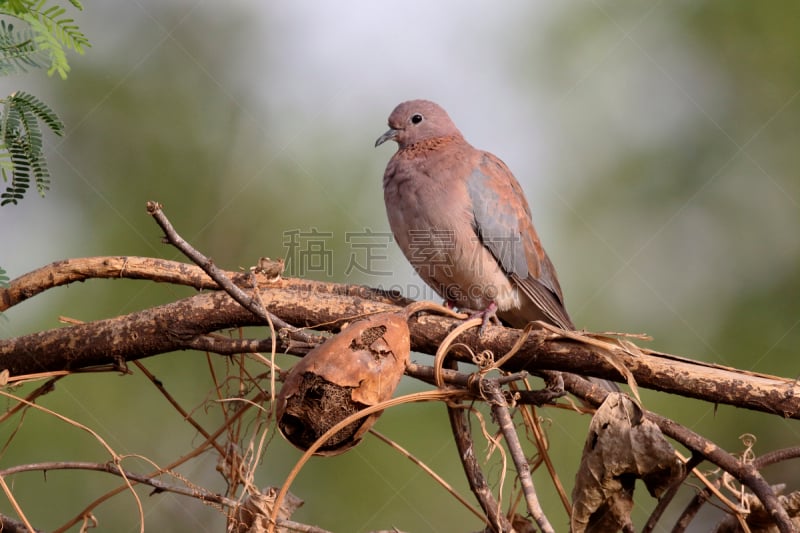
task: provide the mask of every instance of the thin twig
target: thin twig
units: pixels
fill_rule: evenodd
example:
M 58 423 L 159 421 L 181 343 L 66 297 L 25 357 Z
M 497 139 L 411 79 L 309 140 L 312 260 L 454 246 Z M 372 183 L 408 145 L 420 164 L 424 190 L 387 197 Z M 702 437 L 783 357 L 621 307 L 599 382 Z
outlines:
M 295 332 L 300 333 L 298 329 L 266 310 L 257 298 L 248 295 L 238 287 L 207 257 L 194 248 L 179 235 L 163 212 L 161 204 L 149 200 L 147 204 L 147 210 L 164 232 L 167 240 L 197 265 L 223 289 L 234 300 L 267 323 L 273 323 L 277 328 L 286 329 Z M 307 336 L 301 333 L 301 337 Z
M 503 434 L 514 462 L 530 514 L 543 533 L 556 533 L 546 516 L 539 502 L 530 472 L 528 462 L 523 450 L 511 416 L 509 412 L 507 402 L 499 385 L 493 379 L 485 379 L 482 385 L 490 402 L 492 412 Z
M 57 381 L 69 373 L 65 373 L 65 374 L 52 377 L 43 384 L 38 387 L 26 396 L 26 400 L 29 402 L 33 402 L 40 396 L 47 394 L 53 390 Z M 20 403 L 4 412 L 0 417 L 0 424 L 12 416 L 17 412 L 26 408 L 24 403 Z M 27 376 L 18 376 L 23 381 L 27 379 L 34 379 Z
M 558 474 L 549 453 L 549 443 L 545 432 L 541 426 L 540 420 L 536 412 L 535 407 L 522 405 L 519 409 L 522 415 L 526 425 L 533 434 L 533 438 L 540 455 L 567 514 L 568 517 L 571 513 L 571 503 L 568 497 Z M 528 380 L 524 380 L 525 389 L 531 389 Z M 515 390 L 515 399 L 521 391 Z M 511 389 L 517 389 L 513 384 Z M 528 390 L 524 392 L 534 392 Z
M 683 533 L 703 506 L 712 496 L 711 491 L 707 488 L 706 488 L 696 494 L 685 507 L 672 530 L 672 533 Z
M 469 420 L 467 415 L 468 409 L 459 402 L 448 402 L 448 414 L 450 419 L 451 427 L 464 471 L 471 489 L 488 519 L 489 527 L 495 532 L 504 532 L 511 531 L 512 527 L 506 516 L 502 512 L 500 506 L 494 497 L 475 454 L 475 448 L 470 429 Z
M 214 503 L 227 506 L 236 506 L 236 501 L 226 497 L 206 490 L 202 488 L 190 488 L 170 484 L 155 478 L 149 474 L 141 474 L 123 469 L 113 462 L 102 463 L 75 461 L 55 461 L 49 462 L 32 463 L 14 466 L 0 470 L 0 478 L 7 476 L 24 472 L 37 471 L 44 472 L 58 470 L 85 470 L 106 472 L 142 484 L 149 485 L 161 491 L 170 492 L 198 499 L 207 503 Z M 162 472 L 163 475 L 170 472 Z
M 648 533 L 654 530 L 664 512 L 675 496 L 688 475 L 696 467 L 704 460 L 703 456 L 695 452 L 686 462 L 681 476 L 672 480 L 672 484 L 668 490 L 659 498 L 658 503 L 650 515 L 647 522 L 642 529 L 642 533 Z

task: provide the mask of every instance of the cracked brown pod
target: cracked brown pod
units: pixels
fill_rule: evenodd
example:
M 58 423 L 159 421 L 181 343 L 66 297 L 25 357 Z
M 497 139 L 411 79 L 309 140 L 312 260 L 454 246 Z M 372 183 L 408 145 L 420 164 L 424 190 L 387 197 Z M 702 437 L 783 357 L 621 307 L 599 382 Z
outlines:
M 410 355 L 410 337 L 406 313 L 382 313 L 353 323 L 311 351 L 290 370 L 277 397 L 277 422 L 282 435 L 295 446 L 305 451 L 327 431 L 345 418 L 365 408 L 390 399 L 403 374 Z M 314 454 L 320 455 L 338 455 L 355 446 L 378 418 L 378 412 L 352 422 L 329 438 Z

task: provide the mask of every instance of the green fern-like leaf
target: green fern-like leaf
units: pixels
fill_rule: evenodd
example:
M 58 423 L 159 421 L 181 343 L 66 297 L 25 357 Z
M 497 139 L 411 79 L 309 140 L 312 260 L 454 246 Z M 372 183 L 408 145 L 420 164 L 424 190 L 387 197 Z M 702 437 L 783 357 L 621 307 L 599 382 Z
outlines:
M 48 65 L 41 53 L 36 46 L 30 29 L 16 30 L 13 24 L 0 21 L 0 75 L 8 75 L 26 71 L 30 68 L 40 68 Z
M 13 100 L 16 107 L 27 110 L 34 114 L 38 119 L 42 121 L 50 128 L 52 132 L 59 136 L 63 135 L 65 126 L 61 120 L 53 110 L 46 104 L 33 95 L 22 91 L 18 91 L 8 98 Z
M 65 16 L 66 8 L 57 5 L 47 6 L 47 0 L 41 0 L 35 3 L 31 2 L 26 5 L 27 9 L 16 14 L 17 18 L 27 23 L 30 27 L 36 48 L 49 59 L 49 65 L 48 74 L 58 73 L 62 79 L 66 77 L 70 69 L 66 56 L 66 49 L 71 49 L 83 55 L 85 48 L 91 46 L 87 38 L 79 29 L 72 18 Z
M 57 135 L 63 135 L 64 125 L 54 112 L 49 107 L 34 96 L 23 92 L 17 92 L 5 99 L 0 124 L 0 171 L 4 180 L 8 184 L 5 191 L 0 196 L 0 206 L 18 203 L 30 188 L 32 178 L 40 195 L 49 190 L 50 180 L 43 148 L 43 138 L 40 123 L 43 123 Z
M 73 50 L 81 54 L 91 45 L 72 19 L 68 17 L 66 8 L 55 4 L 47 5 L 53 0 L 0 0 L 0 14 L 15 18 L 27 24 L 25 28 L 19 29 L 9 22 L 0 19 L 0 75 L 23 72 L 30 68 L 47 67 L 49 76 L 57 72 L 61 78 L 66 78 L 70 68 L 66 55 L 66 50 Z M 52 109 L 32 95 L 22 92 L 17 92 L 0 101 L 0 176 L 6 185 L 5 191 L 0 194 L 0 205 L 17 204 L 30 189 L 33 182 L 41 196 L 50 188 L 50 176 L 44 155 L 42 124 L 59 136 L 64 133 L 64 125 Z M 67 0 L 73 7 L 83 10 L 80 0 Z
M 32 0 L 6 0 L 5 3 L 7 7 L 4 9 L 7 9 L 9 14 L 16 15 L 23 13 L 29 10 L 32 3 Z M 0 1 L 0 5 L 4 4 Z
M 11 161 L 14 167 L 11 182 L 0 196 L 0 206 L 11 204 L 16 204 L 23 199 L 24 195 L 30 188 L 30 176 L 31 170 L 30 166 L 29 151 L 21 140 L 10 146 Z
M 10 151 L 11 159 L 14 169 L 10 183 L 2 194 L 0 194 L 0 206 L 10 204 L 15 204 L 22 199 L 30 187 L 30 161 L 28 155 L 28 151 L 23 145 L 23 141 L 19 140 L 10 146 Z
M 40 18 L 47 21 L 47 24 L 64 46 L 82 54 L 84 51 L 84 47 L 90 47 L 90 43 L 83 33 L 79 31 L 78 27 L 75 23 L 74 19 L 65 17 L 66 9 L 58 5 L 54 5 L 40 12 Z M 47 0 L 43 0 L 40 4 L 42 8 Z
M 29 24 L 33 34 L 35 44 L 40 52 L 48 56 L 50 65 L 48 71 L 48 75 L 58 73 L 61 78 L 65 80 L 70 69 L 66 56 L 65 50 L 58 38 L 52 33 L 50 28 L 47 23 L 40 20 L 35 13 L 27 13 L 19 17 Z
M 19 128 L 19 118 L 17 106 L 14 100 L 14 95 L 10 95 L 7 99 L 3 100 L 3 111 L 0 117 L 0 142 L 10 150 L 10 146 L 15 142 L 18 136 Z

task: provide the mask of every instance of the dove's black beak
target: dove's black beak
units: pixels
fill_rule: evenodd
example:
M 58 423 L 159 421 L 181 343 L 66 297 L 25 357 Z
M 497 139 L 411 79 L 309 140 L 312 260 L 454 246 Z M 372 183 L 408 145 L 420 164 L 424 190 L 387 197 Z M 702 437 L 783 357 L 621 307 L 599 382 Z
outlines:
M 389 140 L 396 140 L 396 137 L 400 130 L 394 129 L 390 129 L 382 135 L 377 139 L 375 143 L 375 147 L 380 145 Z

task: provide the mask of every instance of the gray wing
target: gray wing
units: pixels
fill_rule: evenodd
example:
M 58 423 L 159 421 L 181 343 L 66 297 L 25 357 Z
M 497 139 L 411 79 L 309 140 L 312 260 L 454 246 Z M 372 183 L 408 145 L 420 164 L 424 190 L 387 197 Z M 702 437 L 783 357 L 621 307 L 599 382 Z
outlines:
M 529 208 L 520 186 L 504 163 L 491 154 L 485 152 L 478 167 L 473 170 L 467 181 L 467 186 L 473 208 L 475 230 L 483 245 L 490 251 L 506 274 L 535 305 L 535 310 L 551 323 L 565 329 L 575 329 L 564 307 L 562 294 L 553 266 L 541 245 L 532 222 Z M 522 308 L 519 312 L 531 315 L 516 317 L 524 321 L 535 320 L 541 318 Z

